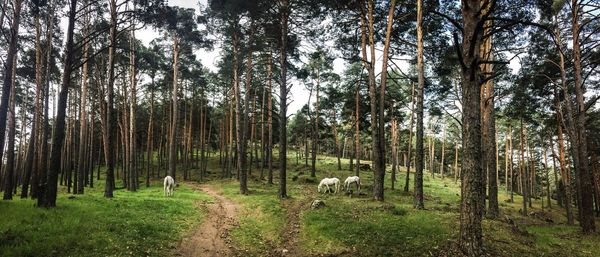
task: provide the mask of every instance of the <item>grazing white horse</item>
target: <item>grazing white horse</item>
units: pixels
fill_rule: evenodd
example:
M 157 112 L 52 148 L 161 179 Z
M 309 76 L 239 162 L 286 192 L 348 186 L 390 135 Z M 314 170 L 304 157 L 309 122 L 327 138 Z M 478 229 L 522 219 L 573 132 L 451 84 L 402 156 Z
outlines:
M 320 193 L 322 189 L 324 193 L 329 191 L 330 190 L 330 186 L 333 186 L 334 190 L 334 193 L 337 193 L 339 189 L 340 184 L 340 180 L 339 179 L 334 177 L 335 178 L 326 178 L 322 179 L 318 186 L 318 192 Z
M 164 180 L 164 190 L 165 196 L 171 196 L 173 195 L 173 191 L 175 187 L 175 183 L 174 179 L 170 176 L 166 176 Z
M 357 188 L 357 189 L 360 193 L 361 181 L 360 183 L 360 178 L 357 176 L 351 176 L 347 178 L 344 183 L 344 187 L 346 190 L 350 189 L 351 184 L 356 184 Z

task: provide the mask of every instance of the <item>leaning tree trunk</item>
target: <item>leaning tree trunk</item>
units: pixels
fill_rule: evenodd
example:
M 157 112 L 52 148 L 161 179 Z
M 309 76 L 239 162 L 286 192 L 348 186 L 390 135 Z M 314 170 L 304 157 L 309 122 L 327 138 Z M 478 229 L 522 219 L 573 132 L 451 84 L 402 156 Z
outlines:
M 11 92 L 11 88 L 13 84 L 13 68 L 16 64 L 15 60 L 17 55 L 17 46 L 20 22 L 21 14 L 21 9 L 23 0 L 14 0 L 13 5 L 14 9 L 13 13 L 12 22 L 9 34 L 7 55 L 4 61 L 4 78 L 2 90 L 2 97 L 0 101 L 0 131 L 6 131 L 6 126 L 8 107 Z M 0 133 L 0 148 L 4 147 L 5 141 L 5 133 Z M 3 151 L 0 149 L 0 159 L 2 161 Z
M 45 207 L 47 208 L 56 206 L 57 188 L 57 181 L 60 170 L 61 153 L 65 131 L 65 120 L 68 95 L 68 89 L 71 82 L 71 74 L 74 57 L 74 46 L 73 37 L 74 33 L 75 17 L 77 10 L 77 0 L 70 0 L 69 20 L 67 32 L 67 40 L 65 48 L 65 58 L 61 88 L 59 95 L 53 135 L 52 140 L 52 147 L 50 159 L 50 167 L 47 176 L 47 183 L 45 191 L 45 195 L 39 197 L 38 207 Z
M 405 179 L 404 192 L 408 193 L 409 189 L 410 175 L 411 162 L 412 156 L 412 145 L 413 131 L 415 100 L 415 88 L 414 83 L 412 83 L 411 96 L 410 118 L 409 123 L 409 131 L 407 155 L 406 166 L 406 175 Z

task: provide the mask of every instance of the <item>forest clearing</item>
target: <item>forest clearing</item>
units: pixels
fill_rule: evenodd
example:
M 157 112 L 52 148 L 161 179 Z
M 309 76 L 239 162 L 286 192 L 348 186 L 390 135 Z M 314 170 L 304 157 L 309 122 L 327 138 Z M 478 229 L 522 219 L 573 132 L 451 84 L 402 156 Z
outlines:
M 0 194 L 0 256 L 525 256 L 600 257 L 600 102 L 600 2 L 596 0 L 102 0 L 0 0 L 0 81 Z

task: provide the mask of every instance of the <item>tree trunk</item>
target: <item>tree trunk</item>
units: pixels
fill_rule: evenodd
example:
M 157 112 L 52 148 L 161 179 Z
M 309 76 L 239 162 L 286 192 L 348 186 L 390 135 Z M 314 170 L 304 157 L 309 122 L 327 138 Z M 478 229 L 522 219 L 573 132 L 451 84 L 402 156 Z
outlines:
M 424 86 L 425 82 L 423 56 L 423 33 L 422 29 L 423 13 L 422 7 L 423 3 L 423 0 L 417 0 L 417 61 L 418 81 L 418 85 L 416 89 L 416 114 L 417 118 L 416 125 L 416 148 L 415 169 L 414 182 L 413 203 L 414 209 L 424 209 L 423 180 L 424 158 L 424 141 L 423 134 L 424 130 L 423 119 Z
M 413 142 L 412 144 L 413 132 L 413 128 L 415 108 L 415 102 L 416 98 L 415 93 L 415 85 L 416 84 L 412 83 L 411 96 L 410 118 L 409 123 L 409 131 L 407 155 L 406 166 L 406 175 L 405 179 L 404 192 L 409 193 L 410 172 L 412 156 L 412 150 Z
M 129 114 L 129 149 L 127 149 L 129 153 L 129 168 L 130 176 L 129 180 L 131 185 L 131 191 L 137 191 L 138 185 L 138 174 L 136 156 L 137 158 L 136 137 L 136 107 L 137 83 L 136 72 L 135 51 L 136 47 L 135 42 L 135 24 L 133 22 L 130 37 L 130 85 Z
M 106 173 L 106 178 L 104 196 L 107 198 L 112 198 L 115 187 L 114 164 L 115 166 L 114 137 L 114 117 L 113 119 L 114 111 L 113 99 L 114 97 L 115 71 L 115 50 L 117 42 L 117 11 L 116 0 L 111 0 L 110 4 L 111 20 L 110 37 L 111 46 L 109 48 L 108 74 L 107 95 L 106 117 L 105 126 L 106 126 L 104 138 L 105 157 L 107 166 Z
M 529 178 L 528 174 L 527 163 L 525 159 L 525 143 L 523 121 L 521 118 L 520 139 L 520 150 L 521 162 L 520 167 L 521 171 L 520 173 L 522 189 L 521 191 L 523 198 L 523 215 L 527 216 L 528 215 L 527 206 L 527 202 L 529 201 L 528 192 L 529 191 L 528 186 L 528 178 Z
M 266 165 L 267 161 L 267 143 L 265 137 L 265 115 L 267 92 L 267 88 L 263 85 L 263 89 L 261 105 L 261 118 L 260 116 L 261 124 L 260 130 L 261 136 L 260 134 L 261 148 L 261 161 L 260 174 L 259 178 L 261 181 L 264 180 L 264 169 Z M 269 62 L 267 69 L 268 69 L 268 73 L 270 73 L 270 64 Z
M 60 168 L 61 150 L 65 133 L 65 118 L 68 95 L 68 88 L 71 82 L 71 75 L 74 58 L 74 45 L 73 38 L 75 21 L 75 17 L 77 10 L 77 0 L 70 0 L 69 20 L 67 32 L 67 40 L 65 48 L 65 58 L 61 88 L 58 101 L 57 112 L 52 140 L 52 148 L 50 162 L 50 167 L 48 171 L 45 195 L 39 197 L 38 206 L 47 208 L 56 206 L 58 172 L 60 172 Z
M 355 100 L 355 146 L 354 153 L 356 161 L 356 176 L 360 176 L 360 161 L 361 157 L 360 154 L 361 150 L 360 139 L 360 117 L 359 119 L 360 111 L 360 89 L 359 87 L 360 83 L 357 83 L 356 95 Z
M 592 178 L 589 167 L 586 128 L 586 109 L 584 95 L 580 43 L 580 29 L 579 18 L 580 4 L 578 0 L 572 0 L 572 28 L 573 36 L 572 40 L 573 46 L 572 48 L 574 60 L 574 69 L 575 83 L 574 83 L 576 98 L 577 116 L 576 114 L 575 130 L 576 140 L 572 142 L 579 149 L 577 150 L 579 164 L 576 169 L 577 177 L 576 181 L 578 192 L 578 199 L 580 199 L 579 211 L 580 215 L 580 225 L 584 233 L 590 233 L 595 231 L 595 220 L 593 210 L 593 197 Z
M 280 146 L 279 153 L 279 159 L 280 179 L 279 190 L 278 194 L 279 198 L 287 198 L 286 176 L 287 152 L 287 95 L 288 91 L 287 74 L 287 48 L 288 26 L 288 22 L 291 11 L 288 0 L 280 0 L 280 18 L 281 24 L 280 59 L 280 115 L 279 126 L 280 124 L 279 137 Z
M 15 116 L 16 108 L 15 100 L 16 82 L 16 64 L 17 60 L 16 57 L 13 61 L 13 67 L 11 72 L 12 82 L 9 102 L 8 121 L 8 135 L 7 150 L 7 159 L 5 168 L 4 187 L 4 191 L 3 200 L 12 200 L 13 189 L 14 185 L 15 171 L 15 146 L 16 114 Z
M 398 162 L 397 141 L 398 134 L 397 127 L 397 122 L 395 116 L 393 119 L 392 117 L 391 132 L 391 145 L 392 163 L 391 184 L 391 189 L 394 190 L 396 179 L 396 175 Z
M 87 136 L 87 113 L 88 83 L 88 71 L 89 67 L 87 62 L 89 49 L 89 43 L 85 42 L 83 48 L 83 57 L 84 63 L 82 67 L 81 83 L 80 104 L 80 110 L 79 119 L 80 123 L 79 130 L 79 143 L 77 167 L 78 181 L 78 187 L 74 190 L 76 194 L 84 194 L 84 174 L 86 166 L 85 161 L 86 144 L 84 143 Z M 84 14 L 84 22 L 83 35 L 86 36 L 89 34 L 88 30 L 89 18 L 88 14 Z
M 481 131 L 481 97 L 480 92 L 482 83 L 481 78 L 479 49 L 483 39 L 483 27 L 484 19 L 493 13 L 493 1 L 487 2 L 487 6 L 480 6 L 482 2 L 475 0 L 462 0 L 463 36 L 459 59 L 461 66 L 463 115 L 462 119 L 463 129 L 462 133 L 463 149 L 461 171 L 461 204 L 460 227 L 460 245 L 463 252 L 468 256 L 481 256 L 483 252 L 483 246 L 481 222 L 485 206 L 482 195 L 484 188 L 484 175 L 482 167 Z
M 147 162 L 146 187 L 150 187 L 150 173 L 154 173 L 153 161 L 154 159 L 153 155 L 154 131 L 154 89 L 152 88 L 150 90 L 150 115 L 149 119 L 147 132 L 148 136 L 147 141 Z M 154 87 L 154 78 L 152 78 L 151 88 Z
M 496 155 L 495 157 L 496 149 L 495 116 L 494 101 L 494 81 L 489 78 L 483 85 L 481 89 L 482 135 L 483 140 L 482 144 L 483 148 L 483 166 L 485 174 L 487 174 L 489 201 L 487 216 L 493 219 L 499 217 L 498 192 L 497 181 L 495 172 L 493 172 L 497 165 Z M 494 61 L 492 45 L 492 35 L 488 35 L 483 40 L 480 46 L 480 55 L 482 60 L 490 61 Z M 481 70 L 485 74 L 493 74 L 493 65 L 489 63 L 479 65 Z M 484 27 L 484 34 L 489 34 L 492 29 L 492 20 L 486 20 Z M 483 195 L 483 202 L 485 206 L 486 190 L 484 184 Z
M 177 179 L 176 176 L 177 148 L 176 150 L 177 142 L 177 138 L 178 116 L 179 112 L 178 105 L 178 90 L 177 86 L 178 82 L 178 71 L 179 43 L 179 39 L 177 35 L 173 35 L 173 76 L 172 97 L 171 120 L 169 138 L 169 175 L 175 179 Z
M 319 130 L 318 126 L 319 120 L 319 96 L 320 86 L 319 79 L 317 79 L 316 88 L 316 96 L 315 111 L 315 115 L 313 121 L 312 137 L 311 148 L 312 146 L 311 155 L 311 177 L 316 177 L 316 164 L 317 150 L 317 146 L 319 143 Z
M 17 47 L 22 5 L 23 0 L 14 0 L 13 5 L 14 8 L 13 12 L 12 23 L 10 28 L 6 58 L 4 61 L 4 78 L 2 90 L 2 97 L 0 101 L 0 131 L 6 131 L 6 127 L 8 108 L 11 92 L 11 88 L 13 84 L 13 68 L 16 64 L 15 60 L 17 56 Z M 5 133 L 0 133 L 0 146 L 5 146 Z M 0 160 L 2 160 L 3 151 L 0 149 Z
M 238 155 L 238 162 L 240 173 L 240 194 L 248 194 L 247 178 L 248 174 L 247 155 L 248 123 L 248 115 L 250 103 L 250 89 L 252 78 L 253 56 L 253 50 L 248 51 L 246 70 L 245 92 L 244 95 L 243 110 L 242 107 L 241 92 L 237 75 L 237 34 L 234 32 L 234 81 L 236 92 L 236 97 L 237 101 L 236 108 L 236 123 L 238 143 L 237 145 Z M 254 27 L 253 23 L 249 37 L 248 45 L 252 50 Z
M 446 132 L 446 128 L 444 126 L 442 141 L 441 156 L 440 169 L 440 173 L 443 180 L 444 178 L 444 166 L 445 148 Z
M 29 141 L 27 153 L 27 160 L 25 164 L 24 177 L 21 194 L 21 198 L 28 198 L 28 189 L 34 166 L 35 159 L 34 155 L 39 156 L 40 152 L 36 153 L 35 148 L 37 145 L 37 137 L 41 135 L 39 130 L 40 124 L 43 92 L 42 69 L 42 52 L 41 48 L 40 15 L 38 11 L 35 18 L 36 33 L 35 46 L 35 56 L 36 60 L 35 65 L 36 92 L 34 117 L 32 121 L 31 130 L 31 135 Z M 38 178 L 37 172 L 35 172 L 33 182 L 36 186 L 32 186 L 32 191 L 34 187 L 37 188 Z M 35 163 L 39 165 L 39 162 Z

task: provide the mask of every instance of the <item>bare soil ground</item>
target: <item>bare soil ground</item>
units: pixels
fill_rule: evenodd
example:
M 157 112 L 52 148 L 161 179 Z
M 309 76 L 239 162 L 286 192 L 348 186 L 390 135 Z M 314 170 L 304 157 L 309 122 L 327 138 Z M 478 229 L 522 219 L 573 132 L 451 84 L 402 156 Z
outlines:
M 231 228 L 235 226 L 237 222 L 236 215 L 239 208 L 238 204 L 221 195 L 213 188 L 209 185 L 203 185 L 192 183 L 188 184 L 193 188 L 198 189 L 203 191 L 214 198 L 214 203 L 208 203 L 198 202 L 199 207 L 207 209 L 207 217 L 202 223 L 188 234 L 184 238 L 173 254 L 174 256 L 193 257 L 212 257 L 233 256 L 233 251 L 232 246 L 228 237 L 228 233 Z

